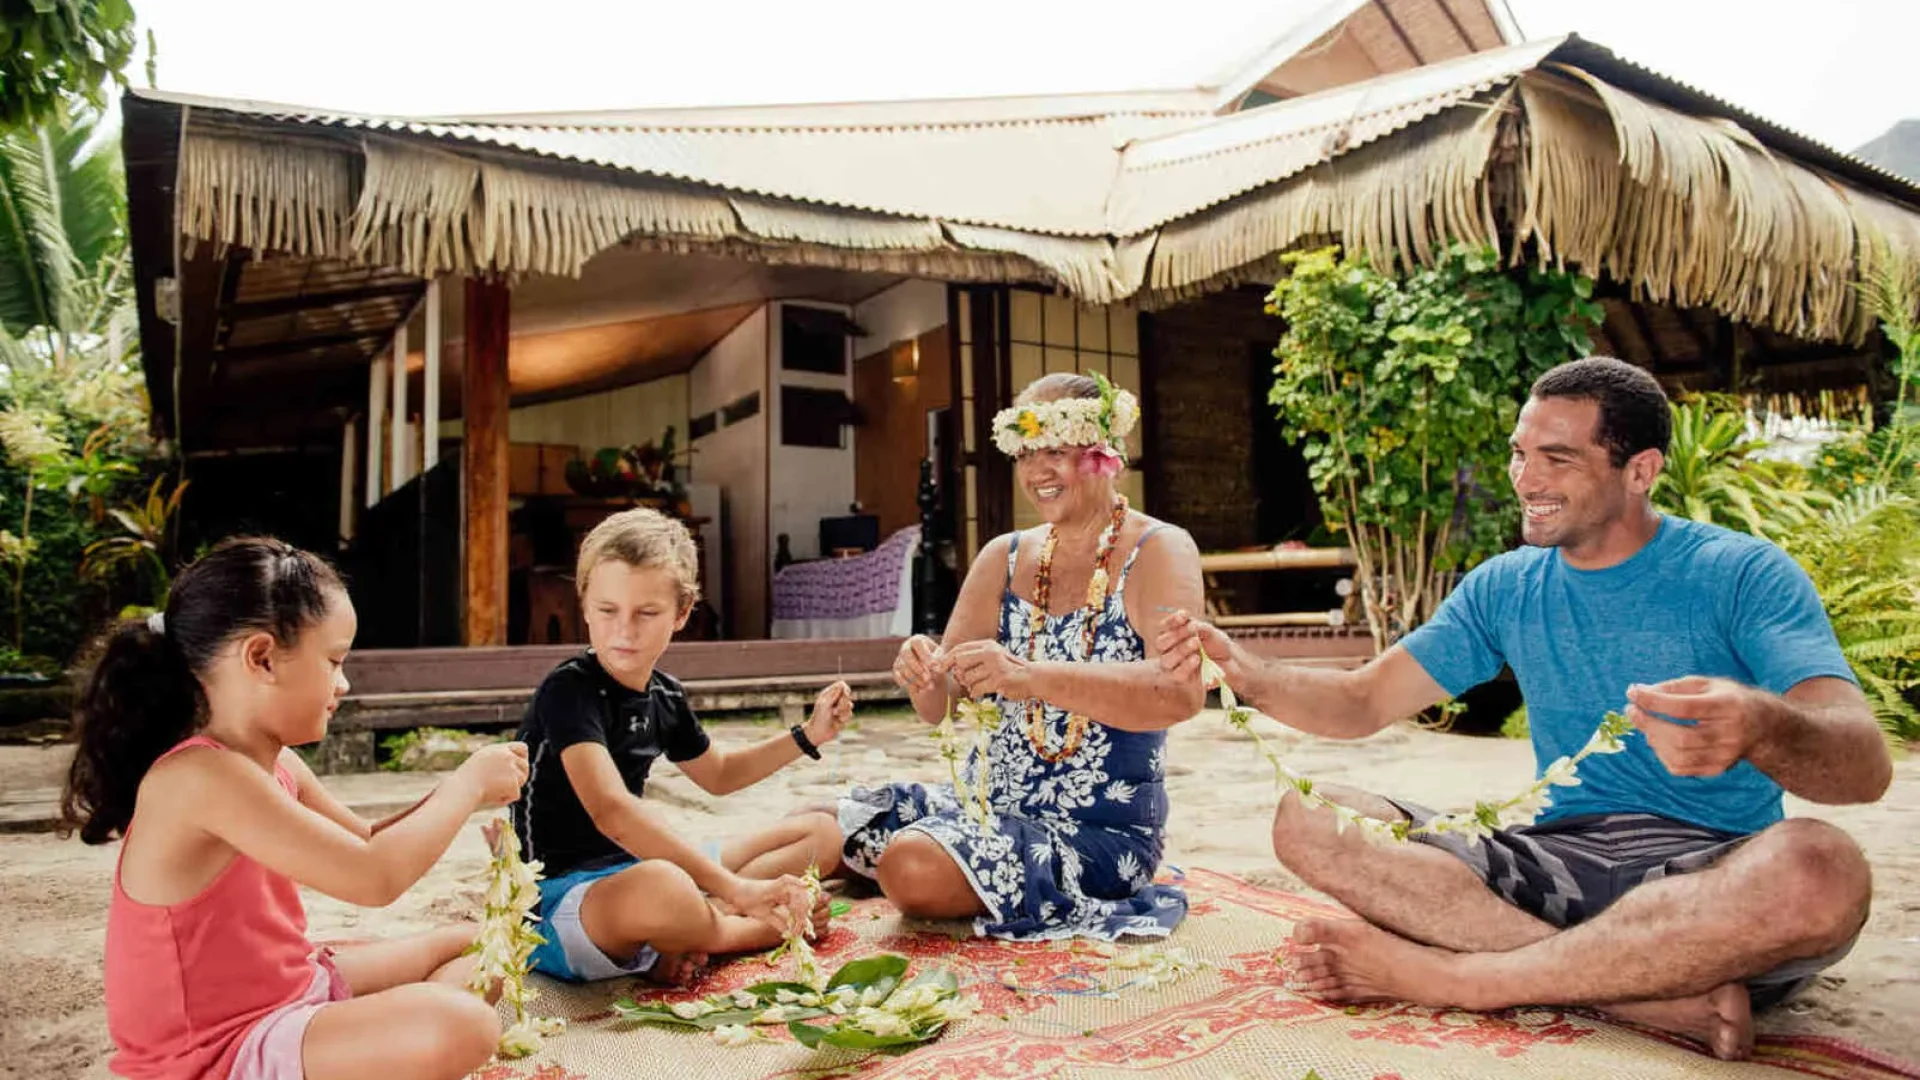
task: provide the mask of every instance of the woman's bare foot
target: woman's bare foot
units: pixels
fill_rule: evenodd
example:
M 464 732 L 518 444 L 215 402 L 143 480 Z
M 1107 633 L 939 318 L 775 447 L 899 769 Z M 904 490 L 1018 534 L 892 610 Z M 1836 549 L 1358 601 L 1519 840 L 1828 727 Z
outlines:
M 1473 1007 L 1462 999 L 1450 969 L 1454 952 L 1418 944 L 1359 920 L 1310 919 L 1298 923 L 1293 940 L 1311 949 L 1298 955 L 1293 987 L 1311 996 L 1342 1002 L 1399 1001 L 1434 1007 Z
M 1628 1022 L 1675 1033 L 1705 1044 L 1715 1056 L 1724 1060 L 1744 1060 L 1751 1055 L 1754 1043 L 1754 1028 L 1749 994 L 1743 985 L 1732 982 L 1706 994 L 1684 999 L 1625 1003 L 1606 1006 L 1602 1010 L 1608 1015 Z

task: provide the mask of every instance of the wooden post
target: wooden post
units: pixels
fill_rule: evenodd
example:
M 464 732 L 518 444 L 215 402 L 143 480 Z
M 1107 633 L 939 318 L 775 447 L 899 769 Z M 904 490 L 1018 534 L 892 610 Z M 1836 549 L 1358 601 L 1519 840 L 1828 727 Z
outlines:
M 425 299 L 425 357 L 423 374 L 422 433 L 422 471 L 431 471 L 439 461 L 440 377 L 442 353 L 442 317 L 440 280 L 436 278 L 428 283 Z
M 356 520 L 355 489 L 358 472 L 357 467 L 358 424 L 356 418 L 348 418 L 344 423 L 342 441 L 338 531 L 342 548 L 354 538 Z
M 506 644 L 508 553 L 508 377 L 509 289 L 504 283 L 468 278 L 465 289 L 465 346 L 462 378 L 464 546 L 465 644 L 471 646 Z
M 378 504 L 385 495 L 384 479 L 386 460 L 386 452 L 383 440 L 386 428 L 385 420 L 387 403 L 389 358 L 384 354 L 372 362 L 369 373 L 369 392 L 367 414 L 367 449 L 364 505 L 369 508 Z
M 403 322 L 396 329 L 392 349 L 391 390 L 389 408 L 391 419 L 389 446 L 391 463 L 388 491 L 396 491 L 411 478 L 411 459 L 408 418 L 408 326 Z

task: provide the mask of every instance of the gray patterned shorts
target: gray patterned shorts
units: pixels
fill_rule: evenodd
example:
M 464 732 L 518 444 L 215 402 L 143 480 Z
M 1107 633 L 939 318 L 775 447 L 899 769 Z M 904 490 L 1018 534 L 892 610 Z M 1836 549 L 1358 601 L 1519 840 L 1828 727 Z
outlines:
M 1419 835 L 1418 841 L 1445 850 L 1473 869 L 1491 890 L 1511 904 L 1559 928 L 1571 927 L 1596 916 L 1629 890 L 1648 882 L 1707 869 L 1751 838 L 1653 815 L 1625 813 L 1573 816 L 1546 823 L 1502 830 L 1472 846 L 1459 834 Z M 1851 941 L 1825 956 L 1792 961 L 1746 981 L 1754 1012 L 1777 1005 L 1799 993 L 1821 972 L 1843 958 L 1854 947 Z M 1433 810 L 1414 803 L 1389 799 L 1419 826 L 1437 815 Z

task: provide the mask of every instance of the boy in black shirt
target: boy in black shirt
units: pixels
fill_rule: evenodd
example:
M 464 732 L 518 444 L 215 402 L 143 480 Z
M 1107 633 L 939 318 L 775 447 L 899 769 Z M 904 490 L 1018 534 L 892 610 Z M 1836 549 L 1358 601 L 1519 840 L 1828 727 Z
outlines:
M 613 514 L 582 541 L 577 579 L 592 648 L 556 667 L 538 688 L 517 736 L 528 745 L 532 773 L 511 814 L 527 859 L 543 862 L 539 913 L 547 940 L 531 956 L 533 968 L 573 982 L 640 973 L 667 984 L 685 982 L 713 955 L 770 948 L 807 899 L 797 875 L 814 863 L 826 874 L 836 866 L 843 838 L 835 818 L 825 813 L 798 814 L 725 848 L 693 846 L 673 835 L 640 798 L 653 761 L 664 755 L 698 786 L 716 796 L 747 787 L 836 737 L 852 714 L 852 692 L 840 681 L 820 692 L 807 724 L 748 748 L 725 753 L 712 747 L 675 679 L 653 668 L 675 631 L 684 625 L 697 594 L 697 556 L 691 536 L 680 523 L 648 508 Z M 814 933 L 824 932 L 828 914 L 823 902 L 812 911 Z

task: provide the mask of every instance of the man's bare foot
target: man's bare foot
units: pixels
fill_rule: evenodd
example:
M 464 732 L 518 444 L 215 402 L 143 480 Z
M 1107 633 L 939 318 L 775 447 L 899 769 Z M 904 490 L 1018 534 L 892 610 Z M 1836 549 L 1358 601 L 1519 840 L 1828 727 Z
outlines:
M 710 959 L 706 954 L 694 952 L 683 954 L 659 954 L 654 964 L 642 977 L 647 981 L 663 987 L 684 987 L 698 980 L 705 972 Z
M 1743 985 L 1731 982 L 1706 994 L 1682 999 L 1625 1003 L 1605 1006 L 1602 1011 L 1611 1016 L 1628 1022 L 1675 1033 L 1705 1044 L 1715 1056 L 1724 1060 L 1744 1060 L 1751 1055 L 1754 1043 L 1754 1028 L 1749 993 Z
M 1293 940 L 1312 949 L 1298 955 L 1294 987 L 1311 996 L 1342 1002 L 1401 1001 L 1432 1007 L 1475 1007 L 1455 989 L 1458 983 L 1450 969 L 1454 952 L 1418 944 L 1359 920 L 1309 919 L 1297 924 Z

